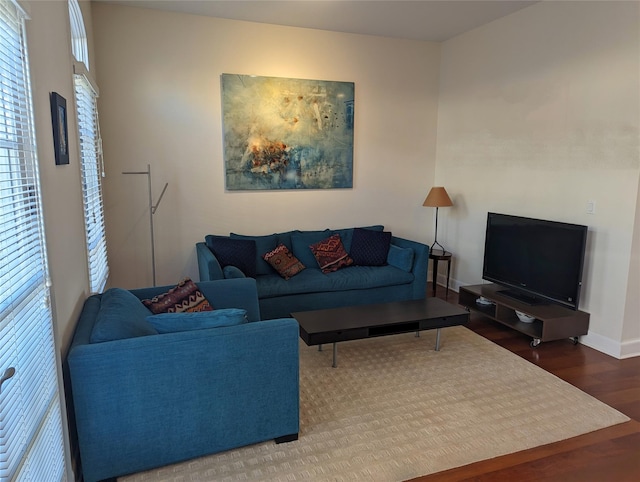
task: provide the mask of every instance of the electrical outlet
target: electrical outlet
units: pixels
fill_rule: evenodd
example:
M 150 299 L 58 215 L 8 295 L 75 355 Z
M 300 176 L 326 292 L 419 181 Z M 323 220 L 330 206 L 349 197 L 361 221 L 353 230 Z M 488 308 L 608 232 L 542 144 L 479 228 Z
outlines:
M 593 200 L 588 200 L 590 201 L 587 201 L 586 213 L 589 214 L 595 214 L 596 204 L 597 203 Z

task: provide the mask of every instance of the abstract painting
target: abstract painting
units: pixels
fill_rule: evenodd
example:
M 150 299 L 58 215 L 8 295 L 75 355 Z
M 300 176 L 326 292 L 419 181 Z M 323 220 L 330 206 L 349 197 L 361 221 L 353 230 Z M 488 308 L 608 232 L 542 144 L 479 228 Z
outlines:
M 221 80 L 226 190 L 324 189 L 353 188 L 354 83 L 348 82 L 296 79 L 229 74 L 222 74 Z

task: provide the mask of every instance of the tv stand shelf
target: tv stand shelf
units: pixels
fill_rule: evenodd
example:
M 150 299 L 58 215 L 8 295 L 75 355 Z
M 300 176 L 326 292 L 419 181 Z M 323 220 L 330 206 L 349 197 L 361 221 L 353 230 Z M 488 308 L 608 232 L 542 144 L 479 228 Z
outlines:
M 505 288 L 493 284 L 462 286 L 459 291 L 459 304 L 474 312 L 480 313 L 500 323 L 532 337 L 531 346 L 536 348 L 541 342 L 570 338 L 576 344 L 579 336 L 587 334 L 590 314 L 582 311 L 575 311 L 555 304 L 535 305 L 530 305 L 504 295 L 499 292 Z M 524 323 L 519 320 L 515 312 L 517 310 L 537 318 L 531 323 Z M 481 305 L 475 302 L 481 296 L 494 303 L 490 305 Z

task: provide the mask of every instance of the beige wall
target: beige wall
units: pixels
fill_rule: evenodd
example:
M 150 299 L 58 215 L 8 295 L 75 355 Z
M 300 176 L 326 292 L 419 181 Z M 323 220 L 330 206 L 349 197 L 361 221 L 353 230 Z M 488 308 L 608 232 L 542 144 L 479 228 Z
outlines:
M 430 243 L 433 238 L 433 211 L 420 205 L 432 184 L 445 184 L 456 206 L 441 210 L 439 240 L 454 252 L 453 286 L 480 282 L 486 211 L 498 211 L 588 225 L 590 229 L 581 308 L 591 313 L 591 329 L 583 342 L 616 356 L 640 352 L 637 328 L 639 312 L 632 298 L 640 276 L 631 262 L 637 260 L 638 242 L 633 238 L 640 171 L 638 155 L 638 10 L 636 2 L 542 2 L 451 40 L 441 45 L 266 25 L 101 4 L 93 5 L 102 130 L 108 174 L 105 186 L 110 263 L 113 284 L 125 287 L 144 286 L 151 283 L 146 177 L 124 176 L 121 171 L 153 168 L 154 200 L 166 181 L 170 185 L 155 216 L 157 284 L 171 284 L 184 275 L 197 277 L 194 243 L 209 233 L 263 234 L 292 228 L 309 229 L 381 222 L 397 234 Z M 356 84 L 356 115 L 354 188 L 348 190 L 265 192 L 224 192 L 219 77 L 224 73 L 352 81 Z M 596 214 L 585 214 L 588 200 L 596 200 Z
M 437 145 L 436 182 L 447 186 L 456 206 L 443 212 L 442 230 L 438 235 L 455 254 L 454 278 L 457 284 L 481 283 L 484 230 L 488 210 L 588 225 L 589 235 L 580 309 L 591 313 L 590 331 L 582 342 L 619 357 L 624 344 L 630 352 L 640 353 L 638 294 L 638 234 L 632 256 L 633 230 L 637 222 L 640 164 L 638 149 L 639 117 L 639 22 L 637 2 L 541 2 L 442 44 Z M 588 200 L 597 201 L 594 215 L 585 214 Z
M 437 44 L 275 26 L 94 3 L 93 22 L 101 95 L 99 102 L 107 175 L 105 186 L 109 256 L 113 284 L 124 287 L 148 286 L 152 283 L 151 272 L 147 181 L 145 176 L 126 176 L 123 171 L 145 171 L 148 162 L 152 167 L 155 202 L 166 182 L 170 183 L 154 218 L 158 284 L 173 284 L 186 275 L 198 278 L 194 244 L 210 233 L 268 234 L 280 230 L 334 228 L 381 223 L 396 234 L 424 241 L 431 238 L 431 211 L 421 206 L 434 174 L 439 48 Z M 222 141 L 220 75 L 225 73 L 355 82 L 354 189 L 294 191 L 225 192 Z
M 45 230 L 52 287 L 53 311 L 60 352 L 65 353 L 72 336 L 76 320 L 88 292 L 88 278 L 80 174 L 79 156 L 73 85 L 73 61 L 70 38 L 68 6 L 66 0 L 46 2 L 23 2 L 31 18 L 26 22 L 33 95 L 35 124 L 44 213 Z M 70 160 L 69 165 L 55 166 L 49 94 L 54 91 L 63 96 L 67 101 Z M 91 24 L 90 3 L 81 1 L 86 23 Z
M 621 357 L 634 356 L 638 354 L 638 345 L 640 338 L 640 177 L 637 185 L 639 194 L 636 207 L 634 231 L 628 278 L 626 305 L 622 337 Z

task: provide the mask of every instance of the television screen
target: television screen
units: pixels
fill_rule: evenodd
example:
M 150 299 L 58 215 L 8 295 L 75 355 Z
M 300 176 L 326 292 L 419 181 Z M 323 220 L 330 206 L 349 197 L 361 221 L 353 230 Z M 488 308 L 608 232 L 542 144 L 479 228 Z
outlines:
M 539 304 L 553 302 L 577 310 L 580 292 L 587 233 L 587 226 L 494 213 L 488 213 L 486 231 L 483 271 L 483 279 L 502 285 L 509 288 L 503 293 L 530 304 Z

